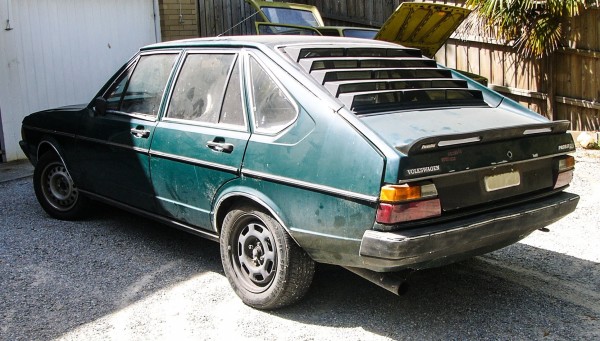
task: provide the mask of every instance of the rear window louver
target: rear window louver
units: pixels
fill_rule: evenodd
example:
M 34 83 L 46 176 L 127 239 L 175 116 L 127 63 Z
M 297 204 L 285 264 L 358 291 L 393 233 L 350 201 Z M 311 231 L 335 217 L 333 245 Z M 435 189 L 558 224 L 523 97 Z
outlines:
M 359 114 L 404 109 L 455 106 L 486 106 L 481 91 L 469 89 L 466 81 L 452 78 L 451 70 L 438 68 L 435 61 L 421 56 L 419 49 L 407 48 L 361 48 L 353 47 L 343 48 L 289 47 L 284 50 L 292 58 L 309 74 L 349 108 Z

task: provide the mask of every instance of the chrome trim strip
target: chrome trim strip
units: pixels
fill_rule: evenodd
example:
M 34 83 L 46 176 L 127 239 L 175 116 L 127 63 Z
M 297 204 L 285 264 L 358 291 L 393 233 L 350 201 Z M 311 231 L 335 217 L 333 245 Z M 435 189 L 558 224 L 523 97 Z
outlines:
M 118 143 L 111 142 L 104 140 L 93 138 L 82 136 L 78 136 L 77 138 L 84 141 L 96 143 L 110 146 L 125 149 L 132 150 L 141 153 L 148 154 L 148 149 L 135 146 Z
M 179 206 L 184 206 L 182 207 L 188 208 L 192 210 L 207 213 L 211 213 L 207 211 L 197 207 L 180 202 L 170 199 L 164 197 L 156 196 L 157 199 L 163 201 Z
M 215 241 L 219 242 L 219 235 L 208 230 L 206 230 L 190 225 L 147 211 L 122 203 L 113 199 L 108 198 L 85 190 L 79 189 L 80 192 L 92 198 L 106 203 L 133 213 L 148 217 L 161 223 L 163 223 L 178 229 Z
M 61 132 L 55 130 L 51 130 L 42 128 L 35 127 L 27 125 L 23 125 L 23 128 L 38 131 L 40 132 L 54 134 L 68 137 L 72 138 L 76 138 L 77 136 L 78 135 Z
M 198 166 L 211 168 L 225 171 L 236 174 L 239 174 L 239 169 L 236 167 L 210 162 L 205 161 L 198 159 L 180 156 L 168 153 L 160 152 L 161 151 L 150 150 L 149 154 L 152 156 L 159 157 L 175 161 L 179 161 L 190 164 L 196 165 Z
M 136 151 L 136 152 L 148 154 L 148 150 L 147 149 L 129 145 L 111 142 L 105 140 L 87 137 L 84 136 L 61 132 L 53 130 L 46 129 L 28 126 L 24 126 L 25 128 L 45 133 L 53 134 L 63 136 L 69 137 L 74 139 L 78 139 L 84 141 L 102 144 L 107 145 L 114 147 L 132 150 Z
M 61 161 L 67 172 L 67 173 L 73 182 L 72 178 L 73 178 L 70 173 L 69 168 L 65 162 L 60 152 L 59 152 L 57 147 L 50 141 L 46 140 L 42 140 L 38 145 L 38 148 L 36 152 L 37 160 L 39 163 L 40 155 L 40 147 L 46 144 L 48 144 L 55 152 Z
M 312 231 L 311 231 L 295 228 L 291 228 L 291 230 L 295 232 L 313 235 L 321 237 L 323 237 L 341 240 L 350 241 L 361 242 L 362 240 L 363 239 L 359 239 L 343 237 Z
M 242 175 L 246 176 L 284 184 L 305 189 L 308 189 L 329 194 L 375 203 L 378 202 L 378 197 L 363 194 L 345 190 L 323 185 L 313 184 L 308 182 L 275 175 L 250 170 L 242 169 Z

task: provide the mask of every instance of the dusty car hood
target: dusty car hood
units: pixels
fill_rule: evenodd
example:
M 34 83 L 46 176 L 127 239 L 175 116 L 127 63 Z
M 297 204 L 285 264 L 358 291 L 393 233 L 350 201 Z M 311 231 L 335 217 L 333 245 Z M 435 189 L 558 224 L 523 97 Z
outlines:
M 468 15 L 471 11 L 465 8 L 437 4 L 415 3 L 403 2 L 388 19 L 375 37 L 376 40 L 387 41 L 397 43 L 404 46 L 420 48 L 425 56 L 432 58 L 450 36 Z
M 543 125 L 550 122 L 545 119 L 510 111 L 500 108 L 490 108 L 475 107 L 471 108 L 447 108 L 427 110 L 416 110 L 361 117 L 361 120 L 371 129 L 379 135 L 390 145 L 401 151 L 405 152 L 414 142 L 428 137 L 441 136 L 463 135 L 468 133 L 486 131 L 511 127 Z

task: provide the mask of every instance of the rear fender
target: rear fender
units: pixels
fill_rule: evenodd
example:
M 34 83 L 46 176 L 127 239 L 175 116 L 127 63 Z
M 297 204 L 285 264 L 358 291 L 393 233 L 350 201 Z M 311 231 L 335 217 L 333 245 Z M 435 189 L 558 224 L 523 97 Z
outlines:
M 236 180 L 231 183 L 220 190 L 216 197 L 211 219 L 214 231 L 220 233 L 224 217 L 229 212 L 229 208 L 236 204 L 247 202 L 255 205 L 259 208 L 261 208 L 268 212 L 272 217 L 276 219 L 283 228 L 292 236 L 291 232 L 286 223 L 285 216 L 276 203 L 263 193 L 255 189 L 239 184 Z

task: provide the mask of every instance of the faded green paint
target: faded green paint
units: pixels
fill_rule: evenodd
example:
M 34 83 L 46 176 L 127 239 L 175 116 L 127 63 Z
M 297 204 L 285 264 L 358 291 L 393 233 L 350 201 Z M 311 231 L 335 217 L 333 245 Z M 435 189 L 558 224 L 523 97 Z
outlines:
M 383 228 L 375 222 L 381 185 L 417 179 L 426 180 L 437 185 L 445 204 L 459 212 L 454 216 L 445 211 L 440 218 L 384 227 L 393 231 L 393 238 L 370 242 L 372 248 L 402 239 L 405 232 L 427 241 L 427 231 L 455 228 L 457 219 L 488 219 L 479 213 L 485 209 L 490 217 L 497 214 L 495 199 L 502 199 L 503 214 L 510 215 L 521 205 L 512 205 L 505 193 L 483 193 L 479 185 L 484 177 L 507 171 L 520 170 L 533 193 L 525 193 L 523 188 L 513 188 L 521 203 L 558 192 L 552 186 L 557 159 L 575 148 L 563 122 L 553 123 L 470 81 L 469 86 L 483 92 L 483 100 L 476 107 L 464 108 L 458 105 L 430 108 L 428 102 L 418 110 L 392 110 L 362 114 L 355 114 L 306 72 L 281 46 L 346 51 L 348 45 L 359 46 L 361 50 L 399 48 L 395 44 L 380 42 L 340 38 L 279 36 L 275 37 L 215 38 L 165 43 L 146 47 L 143 51 L 162 50 L 175 51 L 208 49 L 239 53 L 241 66 L 242 104 L 247 125 L 238 127 L 167 118 L 163 116 L 168 98 L 161 99 L 162 107 L 156 117 L 145 117 L 137 114 L 95 113 L 91 104 L 86 107 L 62 108 L 33 114 L 25 118 L 23 148 L 33 161 L 42 138 L 50 142 L 64 158 L 79 188 L 196 228 L 217 229 L 227 209 L 243 198 L 263 207 L 284 225 L 293 237 L 315 260 L 328 263 L 387 270 L 393 260 L 380 260 L 372 254 L 360 256 L 361 241 L 366 231 L 379 234 Z M 248 65 L 249 55 L 257 60 L 297 109 L 297 116 L 281 124 L 281 130 L 270 135 L 256 133 L 251 95 L 253 90 Z M 232 144 L 230 152 L 208 148 L 209 142 Z M 177 70 L 170 75 L 165 92 L 168 97 L 176 76 Z M 468 201 L 452 200 L 457 193 L 472 193 Z M 565 213 L 543 216 L 546 220 L 559 219 Z M 136 137 L 134 131 L 146 131 L 146 137 Z M 434 248 L 423 251 L 429 258 Z M 102 89 L 108 89 L 115 77 Z
M 151 168 L 153 185 L 158 203 L 162 213 L 182 221 L 211 230 L 210 218 L 211 204 L 217 190 L 222 184 L 237 177 L 241 164 L 249 134 L 244 132 L 212 128 L 183 123 L 161 122 L 156 129 L 156 134 L 152 144 Z M 207 142 L 216 140 L 233 144 L 234 148 L 231 153 L 217 152 L 207 148 Z M 162 154 L 169 154 L 183 159 L 174 159 Z M 235 170 L 224 170 L 218 167 L 229 167 Z M 213 165 L 194 164 L 194 162 L 209 163 Z

